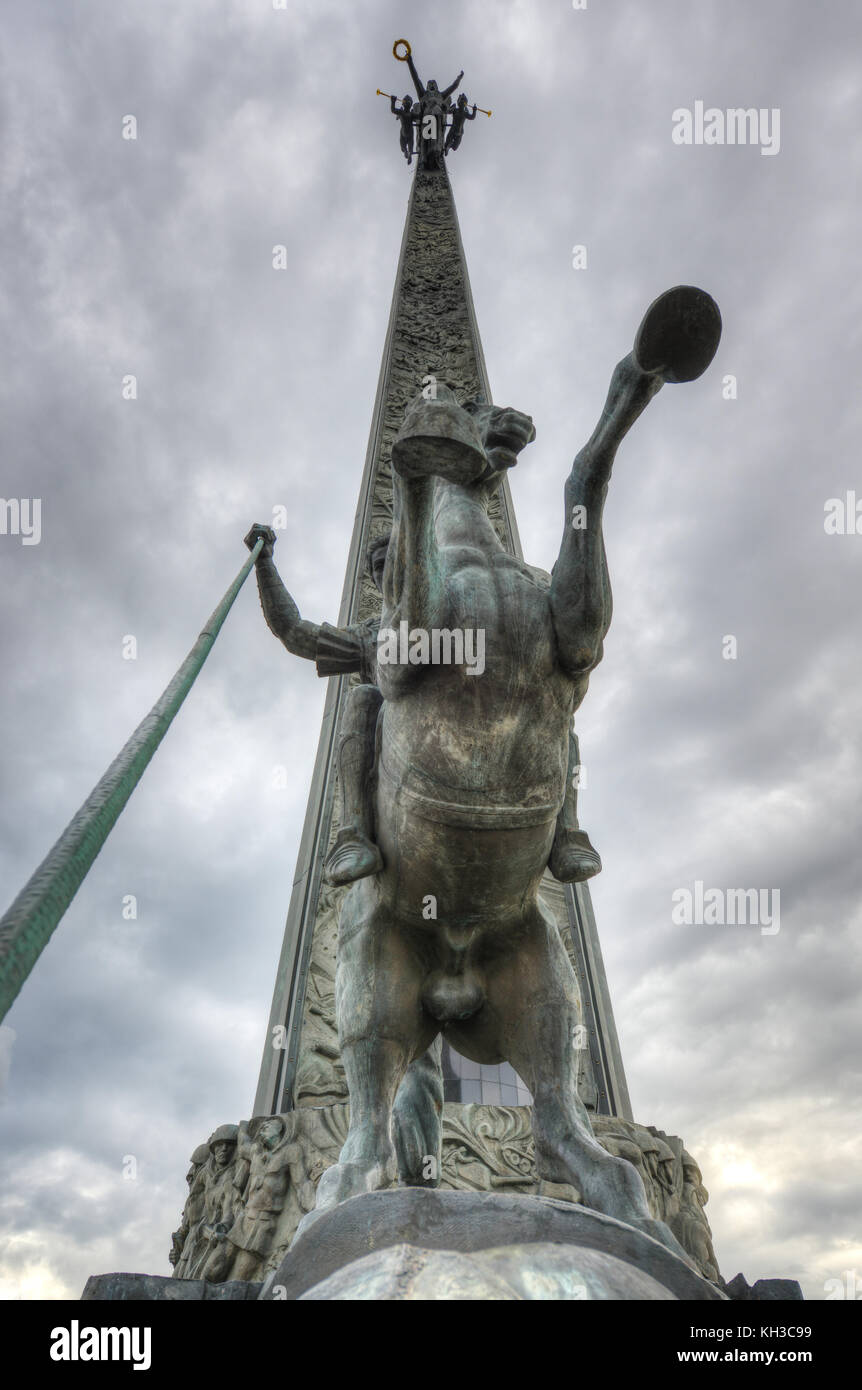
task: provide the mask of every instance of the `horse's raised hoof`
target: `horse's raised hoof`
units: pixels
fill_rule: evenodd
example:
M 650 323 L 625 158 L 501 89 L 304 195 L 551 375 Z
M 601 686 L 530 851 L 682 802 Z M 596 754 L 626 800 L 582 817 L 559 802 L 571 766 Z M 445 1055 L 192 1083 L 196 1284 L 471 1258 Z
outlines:
M 324 865 L 324 877 L 331 886 L 341 886 L 381 872 L 383 861 L 378 847 L 364 835 L 354 829 L 340 831 Z
M 600 856 L 591 843 L 586 831 L 558 830 L 554 840 L 548 864 L 550 871 L 559 882 L 568 883 L 577 883 L 586 881 L 599 873 L 602 867 Z
M 665 382 L 680 383 L 695 380 L 708 368 L 715 354 L 721 337 L 722 323 L 718 306 L 709 294 L 693 286 L 677 286 L 658 297 L 648 309 L 637 332 L 634 347 L 634 359 L 644 372 L 660 374 Z

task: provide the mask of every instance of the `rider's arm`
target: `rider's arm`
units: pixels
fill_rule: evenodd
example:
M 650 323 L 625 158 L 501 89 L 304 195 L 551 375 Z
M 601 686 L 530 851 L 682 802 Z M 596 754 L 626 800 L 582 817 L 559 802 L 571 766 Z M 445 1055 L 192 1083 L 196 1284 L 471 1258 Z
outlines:
M 320 626 L 301 618 L 298 608 L 279 576 L 271 556 L 260 555 L 256 563 L 256 569 L 260 599 L 265 618 L 270 629 L 282 642 L 291 653 L 311 660 L 315 659 Z
M 269 628 L 293 654 L 312 660 L 315 659 L 320 629 L 318 625 L 302 619 L 297 606 L 285 587 L 276 569 L 272 553 L 276 535 L 271 528 L 255 524 L 244 539 L 249 549 L 253 549 L 260 536 L 264 536 L 264 545 L 256 561 L 256 573 L 261 606 Z
M 296 604 L 284 585 L 275 566 L 272 553 L 276 535 L 271 528 L 255 525 L 244 539 L 250 550 L 262 534 L 265 542 L 256 562 L 256 571 L 261 605 L 269 628 L 293 654 L 315 661 L 319 676 L 350 673 L 361 669 L 363 653 L 362 637 L 358 628 L 335 628 L 326 623 L 319 625 L 302 618 Z

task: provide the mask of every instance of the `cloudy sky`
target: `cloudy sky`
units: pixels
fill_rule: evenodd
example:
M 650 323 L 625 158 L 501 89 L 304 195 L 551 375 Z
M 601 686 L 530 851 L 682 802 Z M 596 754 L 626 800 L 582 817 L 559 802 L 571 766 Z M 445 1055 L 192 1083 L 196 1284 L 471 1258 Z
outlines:
M 448 83 L 463 66 L 467 95 L 495 113 L 472 124 L 450 166 L 494 398 L 532 413 L 538 435 L 510 479 L 526 558 L 549 568 L 560 538 L 563 478 L 600 412 L 610 374 L 652 298 L 674 283 L 699 283 L 718 299 L 726 326 L 716 362 L 697 384 L 665 388 L 621 448 L 605 520 L 615 619 L 578 724 L 587 779 L 580 809 L 606 866 L 592 891 L 636 1118 L 682 1136 L 702 1165 L 722 1273 L 800 1278 L 809 1298 L 862 1264 L 860 1205 L 860 789 L 862 532 L 826 534 L 824 504 L 862 488 L 860 366 L 860 17 L 855 0 L 789 6 L 785 0 L 589 0 L 585 11 L 564 0 L 293 0 L 281 11 L 268 0 L 5 0 L 0 81 L 3 499 L 41 499 L 41 542 L 0 533 L 0 878 L 10 902 L 172 674 L 242 560 L 246 527 L 288 506 L 275 558 L 306 617 L 336 619 L 410 181 L 393 120 L 375 89 L 407 90 L 391 44 L 406 34 L 424 74 Z M 252 583 L 241 594 L 204 673 L 0 1033 L 0 1291 L 10 1298 L 77 1297 L 90 1272 L 166 1272 L 190 1152 L 218 1124 L 250 1115 L 325 689 L 266 632 Z M 672 894 L 695 885 L 779 891 L 781 930 L 673 923 Z M 780 111 L 780 147 L 674 144 L 673 112 L 696 104 Z M 136 895 L 138 920 L 123 920 L 124 896 Z M 275 244 L 287 247 L 287 269 L 272 269 Z M 573 269 L 574 245 L 587 247 L 587 268 Z

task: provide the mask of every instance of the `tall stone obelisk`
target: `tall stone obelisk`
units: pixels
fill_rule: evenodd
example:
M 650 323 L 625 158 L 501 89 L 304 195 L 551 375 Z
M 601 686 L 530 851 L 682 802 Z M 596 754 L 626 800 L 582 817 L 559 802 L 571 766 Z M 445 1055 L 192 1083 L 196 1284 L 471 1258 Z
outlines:
M 364 569 L 368 544 L 388 533 L 392 522 L 391 447 L 409 401 L 425 386 L 438 382 L 453 388 L 460 402 L 491 396 L 452 191 L 444 160 L 423 160 L 421 147 L 408 207 L 339 616 L 340 627 L 379 613 L 380 596 Z M 348 677 L 330 678 L 320 739 L 279 964 L 254 1110 L 256 1116 L 307 1106 L 322 1107 L 347 1100 L 347 1088 L 340 1062 L 334 1014 L 334 974 L 338 905 L 343 890 L 326 886 L 321 869 L 335 832 L 339 795 L 335 757 Z M 583 1013 L 580 1088 L 585 1105 L 595 1113 L 631 1119 L 630 1105 L 589 892 L 586 885 L 562 886 L 547 873 L 542 886 L 579 979 Z M 516 1102 L 513 1086 L 500 1091 L 500 1081 L 518 1079 L 498 1075 L 500 1068 L 459 1068 L 457 1057 L 443 1056 L 449 1078 L 447 1097 L 460 1099 L 456 1074 L 468 1071 L 473 1079 L 466 1099 Z M 522 555 L 508 483 L 504 480 L 491 518 L 506 549 Z M 519 1087 L 517 1099 L 529 1098 Z

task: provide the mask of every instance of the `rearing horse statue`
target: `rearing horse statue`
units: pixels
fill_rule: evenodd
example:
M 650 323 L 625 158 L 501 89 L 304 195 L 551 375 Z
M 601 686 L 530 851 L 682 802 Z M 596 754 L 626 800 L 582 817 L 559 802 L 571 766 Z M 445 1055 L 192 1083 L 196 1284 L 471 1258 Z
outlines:
M 393 1109 L 409 1124 L 411 1092 L 440 1033 L 463 1055 L 483 1065 L 509 1061 L 532 1091 L 535 1155 L 539 1178 L 576 1187 L 583 1204 L 645 1230 L 681 1254 L 667 1227 L 652 1219 L 637 1169 L 598 1144 L 577 1091 L 578 984 L 556 926 L 539 893 L 565 791 L 572 717 L 601 658 L 612 609 L 601 518 L 615 456 L 622 438 L 664 383 L 692 380 L 705 370 L 717 348 L 722 323 L 715 302 L 701 290 L 678 286 L 650 306 L 631 352 L 617 365 L 596 431 L 577 456 L 565 487 L 564 538 L 551 576 L 506 552 L 488 516 L 488 503 L 505 472 L 535 435 L 530 416 L 478 402 L 464 408 L 444 386 L 433 400 L 416 397 L 393 446 L 394 524 L 385 564 L 377 680 L 384 699 L 378 722 L 374 827 L 383 867 L 351 884 L 341 907 L 336 980 L 337 1023 L 350 1100 L 350 1130 L 338 1160 L 319 1180 L 317 1212 L 356 1194 L 389 1187 L 399 1176 Z M 411 635 L 441 630 L 484 632 L 484 668 L 383 659 L 383 636 L 406 623 Z M 428 1105 L 420 1122 L 428 1154 L 436 1150 L 427 1128 L 441 1120 Z

